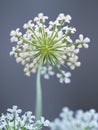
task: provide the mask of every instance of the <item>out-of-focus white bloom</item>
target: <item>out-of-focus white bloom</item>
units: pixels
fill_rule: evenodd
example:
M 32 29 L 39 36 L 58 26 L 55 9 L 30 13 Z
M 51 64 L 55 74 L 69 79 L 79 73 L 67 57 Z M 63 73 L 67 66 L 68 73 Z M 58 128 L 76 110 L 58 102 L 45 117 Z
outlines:
M 41 117 L 41 120 L 40 120 L 43 125 L 44 123 L 44 126 L 49 126 L 49 122 L 50 124 L 49 120 L 45 120 L 45 118 L 43 117 Z
M 78 56 L 74 55 L 74 56 L 69 58 L 69 62 L 67 62 L 67 65 L 73 70 L 76 68 L 74 67 L 79 67 L 81 64 L 82 63 L 76 60 L 78 60 Z
M 72 73 L 63 71 L 61 73 L 57 73 L 57 78 L 59 78 L 60 83 L 66 82 L 65 83 L 67 84 L 71 82 L 70 78 L 68 78 L 72 75 L 70 74 Z
M 75 113 L 67 108 L 65 107 L 61 113 L 60 114 L 60 119 L 58 118 L 55 119 L 53 123 L 52 121 L 49 125 L 51 130 L 98 130 L 98 113 L 96 113 L 94 109 L 92 109 L 88 111 L 85 112 L 81 110 L 76 111 Z
M 73 27 L 68 26 L 70 25 L 66 25 L 66 23 L 70 23 L 71 19 L 71 16 L 69 15 L 64 15 L 63 13 L 59 14 L 55 21 L 51 21 L 50 20 L 49 25 L 48 28 L 45 24 L 45 22 L 48 18 L 48 16 L 44 16 L 44 14 L 43 13 L 39 13 L 38 16 L 35 17 L 34 20 L 30 20 L 22 26 L 26 31 L 23 35 L 19 28 L 15 29 L 17 30 L 12 30 L 10 34 L 11 38 L 11 42 L 17 42 L 16 47 L 13 47 L 11 53 L 10 51 L 10 55 L 14 55 L 17 63 L 22 63 L 20 64 L 24 65 L 24 72 L 27 77 L 31 76 L 31 73 L 36 73 L 36 72 L 40 65 L 41 69 L 41 72 L 46 80 L 47 79 L 48 79 L 56 73 L 54 73 L 54 69 L 55 67 L 58 71 L 57 73 L 61 74 L 60 75 L 60 82 L 70 83 L 70 79 L 68 77 L 66 78 L 62 78 L 62 70 L 66 65 L 72 69 L 75 69 L 75 67 L 79 67 L 81 63 L 78 60 L 77 56 L 79 52 L 79 48 L 83 46 L 86 48 L 88 47 L 88 42 L 90 42 L 90 39 L 86 37 L 84 39 L 82 34 L 79 35 L 79 39 L 75 40 L 75 42 L 72 40 L 70 35 L 72 32 L 72 34 L 76 32 L 76 29 Z M 66 74 L 63 74 L 64 75 L 66 76 Z M 59 68 L 57 67 L 60 66 Z
M 0 118 L 0 130 L 7 130 L 8 127 L 10 130 L 17 130 L 15 129 L 22 130 L 39 130 L 45 126 L 48 126 L 49 125 L 49 121 L 47 119 L 46 121 L 44 117 L 40 117 L 42 118 L 36 121 L 35 118 L 35 116 L 33 116 L 31 111 L 25 112 L 22 116 L 21 114 L 22 110 L 20 108 L 19 110 L 17 106 L 13 106 L 11 110 L 10 108 L 7 109 L 8 113 L 4 115 L 3 113 L 2 116 Z
M 52 77 L 54 74 L 53 69 L 52 71 L 52 66 L 44 66 L 43 68 L 42 66 L 41 72 L 42 76 L 43 74 L 45 79 L 49 79 L 51 75 Z

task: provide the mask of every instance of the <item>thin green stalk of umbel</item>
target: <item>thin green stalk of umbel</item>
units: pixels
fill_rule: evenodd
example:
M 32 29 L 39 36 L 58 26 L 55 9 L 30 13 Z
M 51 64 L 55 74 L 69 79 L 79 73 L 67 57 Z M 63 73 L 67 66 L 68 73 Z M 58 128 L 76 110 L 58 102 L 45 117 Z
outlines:
M 39 67 L 37 72 L 36 83 L 36 103 L 35 114 L 36 120 L 39 120 L 42 114 L 42 96 L 41 83 L 40 75 L 41 67 Z

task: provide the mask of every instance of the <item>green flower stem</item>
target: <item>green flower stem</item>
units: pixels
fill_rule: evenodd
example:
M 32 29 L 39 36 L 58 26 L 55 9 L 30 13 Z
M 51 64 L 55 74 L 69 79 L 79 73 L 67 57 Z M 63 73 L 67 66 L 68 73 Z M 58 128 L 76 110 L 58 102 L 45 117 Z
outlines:
M 33 29 L 29 27 L 28 29 L 32 31 L 36 39 L 41 43 L 42 43 L 37 35 Z
M 36 120 L 39 120 L 42 114 L 42 95 L 41 86 L 41 82 L 40 75 L 41 67 L 39 67 L 38 70 L 36 80 L 36 103 L 35 114 Z
M 49 43 L 49 44 L 53 43 L 53 41 L 62 27 L 64 23 L 64 21 L 62 21 L 60 27 L 59 25 L 59 29 L 55 32 L 55 29 L 53 35 L 52 34 L 51 39 Z M 54 35 L 54 33 L 55 33 L 55 34 Z
M 16 113 L 14 111 L 14 127 L 13 125 L 14 130 L 16 130 Z

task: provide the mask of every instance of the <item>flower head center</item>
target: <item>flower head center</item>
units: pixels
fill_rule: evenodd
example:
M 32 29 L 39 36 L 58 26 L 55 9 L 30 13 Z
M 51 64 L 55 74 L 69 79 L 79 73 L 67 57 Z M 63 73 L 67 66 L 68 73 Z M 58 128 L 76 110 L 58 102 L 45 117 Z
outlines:
M 46 47 L 43 48 L 43 52 L 48 53 L 50 52 L 50 48 L 46 46 Z

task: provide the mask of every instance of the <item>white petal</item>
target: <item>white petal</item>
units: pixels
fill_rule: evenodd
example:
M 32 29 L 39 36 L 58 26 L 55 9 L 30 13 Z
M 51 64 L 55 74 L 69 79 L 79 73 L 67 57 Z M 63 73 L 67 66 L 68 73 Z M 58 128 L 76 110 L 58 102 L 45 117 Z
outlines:
M 41 121 L 42 123 L 46 120 L 45 119 L 44 117 L 41 117 Z
M 25 66 L 24 71 L 25 72 L 29 71 L 28 70 Z
M 71 20 L 73 18 L 69 15 L 66 16 L 67 20 Z
M 53 71 L 49 71 L 49 75 L 53 76 L 54 74 L 54 72 Z
M 73 42 L 71 38 L 68 36 L 66 38 L 68 42 L 72 43 Z
M 12 51 L 8 54 L 11 56 L 15 53 Z
M 16 59 L 17 64 L 18 63 L 22 61 L 22 59 L 23 58 L 19 57 L 17 58 Z
M 34 68 L 30 71 L 33 73 L 36 73 L 36 68 Z
M 15 110 L 17 110 L 18 106 L 14 105 L 12 109 Z
M 84 48 L 89 48 L 89 45 L 85 43 L 83 44 Z
M 52 67 L 50 66 L 49 65 L 48 70 L 52 70 Z
M 83 37 L 84 38 L 82 33 L 81 35 L 80 33 L 79 37 L 81 41 L 83 41 Z
M 78 43 L 81 41 L 78 39 L 76 39 L 75 42 Z
M 49 120 L 47 120 L 44 122 L 44 126 L 49 126 L 50 123 Z
M 28 24 L 25 23 L 23 26 L 24 29 L 27 29 L 28 28 Z
M 76 47 L 81 48 L 82 48 L 82 45 L 81 44 Z
M 20 109 L 18 109 L 17 112 L 20 113 L 23 111 Z
M 70 47 L 69 48 L 73 50 L 75 49 L 75 45 L 73 45 Z
M 71 75 L 71 73 L 70 72 L 66 72 L 65 77 L 70 77 Z
M 68 78 L 65 78 L 65 83 L 67 84 L 71 82 L 72 81 Z
M 61 78 L 61 74 L 57 73 L 57 78 Z
M 71 65 L 71 69 L 74 70 L 75 68 L 75 66 L 73 65 Z
M 18 41 L 17 44 L 19 44 L 19 45 L 23 43 L 22 39 L 21 41 Z
M 25 73 L 26 76 L 30 77 L 31 76 L 30 72 Z
M 24 65 L 25 65 L 26 61 L 25 63 L 25 60 L 22 60 L 21 64 Z
M 45 72 L 44 70 L 41 70 L 41 73 L 42 75 L 46 73 Z
M 63 83 L 64 79 L 62 78 L 60 78 L 59 82 L 60 80 L 60 83 Z
M 47 74 L 45 74 L 44 77 L 45 79 L 49 79 L 49 75 Z
M 18 38 L 16 37 L 11 37 L 10 40 L 12 42 L 17 42 L 18 40 Z
M 87 36 L 84 40 L 84 42 L 88 42 L 86 43 L 90 42 L 90 40 Z
M 14 111 L 12 109 L 8 108 L 7 111 L 12 113 Z
M 10 34 L 10 36 L 15 36 L 16 34 L 16 33 L 13 29 Z
M 75 53 L 78 54 L 79 53 L 79 49 L 75 49 Z
M 76 66 L 79 67 L 81 64 L 81 62 L 76 62 Z

